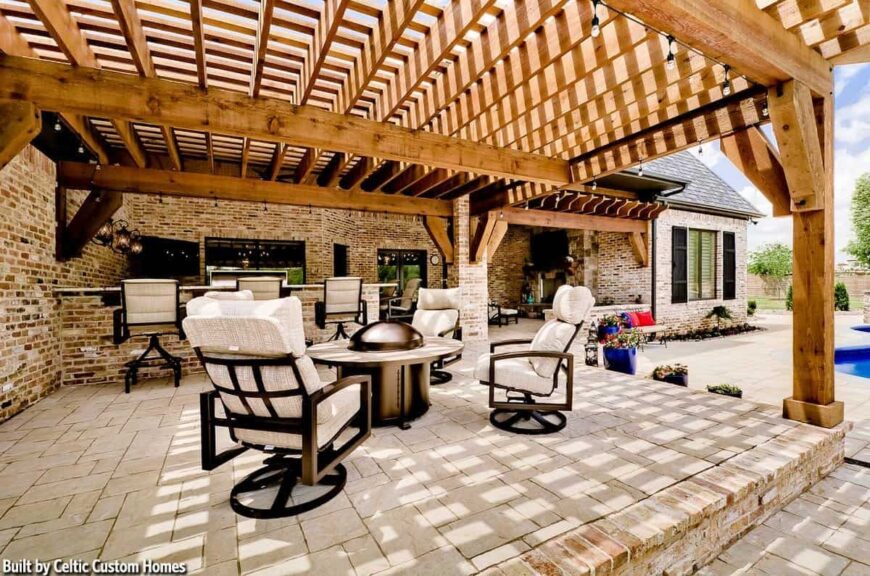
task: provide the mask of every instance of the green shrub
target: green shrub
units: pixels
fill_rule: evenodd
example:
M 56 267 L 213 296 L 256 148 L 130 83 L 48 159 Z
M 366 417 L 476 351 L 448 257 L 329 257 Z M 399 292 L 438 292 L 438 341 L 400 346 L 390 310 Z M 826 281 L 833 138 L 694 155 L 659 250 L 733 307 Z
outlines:
M 749 300 L 747 303 L 747 312 L 748 316 L 754 316 L 755 313 L 757 308 L 757 302 L 754 300 Z
M 742 389 L 737 386 L 729 384 L 720 384 L 716 385 L 707 385 L 707 391 L 713 393 L 737 397 L 740 397 L 742 394 Z
M 843 282 L 838 282 L 835 284 L 834 295 L 835 310 L 840 311 L 849 311 L 850 305 L 849 295 L 846 287 Z
M 707 319 L 716 318 L 717 330 L 721 329 L 721 320 L 731 320 L 732 316 L 729 309 L 726 307 L 721 305 L 717 305 L 704 317 Z
M 790 285 L 787 291 L 786 302 L 785 301 L 786 310 L 791 311 L 793 310 L 793 287 Z

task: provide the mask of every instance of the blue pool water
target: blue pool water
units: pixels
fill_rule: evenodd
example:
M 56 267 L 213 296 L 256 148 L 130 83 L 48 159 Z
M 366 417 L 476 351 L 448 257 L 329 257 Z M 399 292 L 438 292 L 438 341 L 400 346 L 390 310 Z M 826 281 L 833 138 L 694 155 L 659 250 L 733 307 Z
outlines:
M 857 331 L 866 332 L 870 333 L 870 324 L 864 324 L 866 325 L 861 325 L 853 326 L 852 329 Z
M 840 372 L 866 378 L 870 378 L 870 347 L 866 346 L 853 346 L 838 348 L 835 351 L 835 369 Z

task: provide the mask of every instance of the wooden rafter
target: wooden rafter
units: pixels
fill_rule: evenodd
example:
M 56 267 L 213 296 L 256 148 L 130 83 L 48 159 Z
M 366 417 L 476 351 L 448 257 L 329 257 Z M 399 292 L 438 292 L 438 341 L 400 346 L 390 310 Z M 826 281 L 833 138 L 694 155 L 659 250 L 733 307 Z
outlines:
M 786 30 L 775 19 L 758 8 L 754 0 L 608 0 L 611 6 L 631 13 L 655 28 L 672 33 L 682 41 L 709 56 L 731 65 L 735 73 L 744 75 L 756 82 L 769 87 L 794 78 L 804 84 L 818 95 L 828 95 L 832 88 L 832 77 L 829 63 L 818 53 L 805 44 L 798 36 Z
M 84 144 L 96 157 L 99 163 L 103 165 L 109 164 L 111 160 L 110 154 L 100 135 L 93 129 L 87 118 L 81 115 L 73 114 L 66 114 L 61 117 L 69 128 L 79 136 Z
M 424 3 L 424 0 L 396 0 L 387 3 L 383 12 L 376 32 L 367 39 L 359 58 L 355 60 L 347 81 L 344 85 L 344 90 L 340 92 L 340 96 L 337 111 L 347 113 L 353 108 L 376 73 L 401 37 L 407 27 L 412 23 L 414 15 Z
M 308 51 L 300 81 L 298 92 L 298 103 L 303 105 L 307 103 L 316 84 L 318 77 L 329 52 L 330 46 L 335 37 L 349 3 L 349 0 L 325 0 L 323 10 L 314 31 L 314 36 L 308 47 Z
M 342 209 L 443 217 L 452 216 L 452 204 L 448 202 L 369 193 L 361 193 L 303 185 L 237 177 L 118 166 L 108 166 L 96 171 L 93 165 L 77 163 L 60 163 L 58 170 L 58 180 L 60 184 L 70 188 L 94 187 L 100 189 L 139 194 L 160 194 L 184 197 L 210 198 Z
M 275 0 L 261 0 L 259 13 L 254 55 L 254 61 L 252 67 L 252 74 L 250 90 L 250 95 L 254 97 L 259 96 L 264 74 L 266 54 L 268 46 L 274 10 Z
M 276 144 L 272 158 L 266 174 L 265 176 L 267 180 L 274 181 L 276 180 L 283 166 L 288 146 L 281 144 Z
M 242 155 L 240 169 L 240 174 L 241 178 L 246 178 L 249 161 L 250 148 L 251 140 L 246 137 L 243 140 Z
M 121 193 L 109 190 L 96 189 L 89 194 L 63 232 L 63 242 L 61 254 L 62 258 L 70 258 L 80 255 L 84 247 L 95 235 L 99 229 L 123 205 L 123 197 Z
M 637 232 L 641 233 L 646 232 L 648 224 L 645 220 L 611 218 L 611 217 L 582 214 L 577 214 L 533 209 L 527 210 L 516 208 L 506 208 L 497 212 L 504 221 L 511 224 L 557 228 L 596 230 L 601 231 L 631 233 Z
M 196 73 L 198 81 L 199 87 L 205 89 L 208 85 L 208 74 L 205 44 L 204 29 L 202 11 L 202 0 L 190 0 L 190 5 L 191 27 L 194 46 Z
M 11 54 L 9 55 L 24 57 L 35 57 L 36 54 L 25 39 L 17 32 L 14 25 L 0 12 L 0 53 Z

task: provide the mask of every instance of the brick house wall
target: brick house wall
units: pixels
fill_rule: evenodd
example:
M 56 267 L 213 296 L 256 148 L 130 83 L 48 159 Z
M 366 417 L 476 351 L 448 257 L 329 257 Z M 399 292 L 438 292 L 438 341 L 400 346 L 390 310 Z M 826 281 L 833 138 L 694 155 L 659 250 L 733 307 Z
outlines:
M 125 260 L 108 249 L 90 243 L 85 247 L 81 257 L 59 263 L 55 258 L 55 164 L 34 148 L 29 146 L 0 171 L 0 211 L 4 216 L 0 223 L 0 310 L 3 330 L 0 341 L 0 421 L 5 420 L 56 389 L 61 381 L 60 301 L 52 293 L 57 286 L 84 286 L 116 284 L 125 272 Z M 73 214 L 85 197 L 85 192 L 68 193 L 68 214 Z
M 666 325 L 676 332 L 680 332 L 715 325 L 715 320 L 707 320 L 703 318 L 714 306 L 723 305 L 730 310 L 735 322 L 741 323 L 746 321 L 747 286 L 746 255 L 748 220 L 671 209 L 662 213 L 656 223 L 656 263 L 658 271 L 656 287 L 656 317 L 658 322 Z M 716 231 L 716 298 L 675 304 L 671 302 L 672 227 L 681 226 Z M 723 232 L 734 232 L 736 251 L 736 297 L 732 300 L 723 300 L 723 276 L 722 272 L 723 258 Z
M 130 224 L 144 235 L 200 242 L 200 277 L 184 279 L 188 284 L 205 282 L 205 238 L 210 237 L 305 241 L 306 257 L 306 283 L 317 283 L 332 275 L 334 243 L 348 245 L 349 274 L 362 277 L 366 283 L 378 283 L 376 255 L 378 249 L 426 250 L 428 256 L 439 253 L 419 219 L 411 216 L 313 208 L 223 200 L 218 201 L 194 198 L 162 197 L 127 194 L 125 198 L 125 207 Z M 427 282 L 430 287 L 441 287 L 442 267 L 429 264 L 427 271 Z
M 716 321 L 703 318 L 713 307 L 721 304 L 729 308 L 736 322 L 746 322 L 747 279 L 746 268 L 746 243 L 748 220 L 670 209 L 663 213 L 656 222 L 657 259 L 656 316 L 657 322 L 664 324 L 679 332 L 710 326 Z M 609 232 L 570 230 L 569 235 L 569 252 L 581 261 L 575 283 L 589 287 L 599 305 L 633 305 L 638 299 L 648 310 L 652 301 L 652 271 L 650 267 L 644 268 L 635 259 L 627 234 Z M 717 250 L 716 299 L 677 304 L 671 304 L 671 230 L 673 226 L 717 230 Z M 522 264 L 530 259 L 531 234 L 536 231 L 529 227 L 511 226 L 500 247 L 489 263 L 488 283 L 490 299 L 499 301 L 502 305 L 517 304 L 523 280 Z M 723 287 L 722 262 L 723 246 L 722 231 L 736 234 L 736 299 L 722 301 Z

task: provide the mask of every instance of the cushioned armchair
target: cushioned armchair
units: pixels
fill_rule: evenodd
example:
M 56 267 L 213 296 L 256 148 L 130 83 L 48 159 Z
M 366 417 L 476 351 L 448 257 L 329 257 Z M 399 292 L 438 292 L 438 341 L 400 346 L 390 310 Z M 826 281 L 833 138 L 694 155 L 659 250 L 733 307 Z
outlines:
M 490 422 L 498 428 L 522 434 L 543 434 L 561 430 L 566 425 L 566 417 L 560 411 L 571 411 L 573 403 L 573 379 L 574 355 L 568 352 L 595 301 L 588 288 L 563 286 L 556 293 L 553 303 L 554 318 L 543 325 L 532 340 L 510 340 L 491 344 L 490 353 L 479 357 L 474 376 L 490 387 L 489 405 L 491 409 Z M 496 353 L 497 348 L 511 345 L 523 348 L 519 350 Z M 558 388 L 564 400 L 560 402 L 550 400 Z M 496 390 L 503 390 L 504 400 L 496 397 Z
M 459 324 L 459 320 L 461 301 L 461 292 L 459 288 L 449 289 L 430 289 L 420 288 L 418 294 L 417 309 L 414 314 L 412 324 L 424 337 L 448 337 L 461 340 L 461 328 Z M 443 368 L 461 359 L 461 354 L 451 358 L 439 360 L 433 363 L 429 381 L 434 385 L 446 383 L 452 379 L 452 375 L 444 370 Z
M 388 319 L 397 319 L 406 320 L 412 316 L 416 303 L 421 283 L 421 278 L 412 278 L 407 281 L 402 292 L 401 296 L 390 299 L 388 303 Z
M 189 340 L 213 384 L 213 390 L 200 394 L 202 468 L 210 471 L 250 448 L 270 454 L 263 466 L 235 485 L 231 492 L 230 503 L 236 513 L 255 518 L 271 518 L 295 515 L 322 505 L 337 495 L 344 488 L 347 473 L 341 461 L 369 437 L 371 429 L 370 376 L 355 376 L 328 383 L 322 381 L 312 361 L 306 354 L 301 303 L 296 297 L 265 301 L 239 301 L 217 300 L 203 297 L 190 301 L 184 325 Z M 227 428 L 231 439 L 240 445 L 217 452 L 217 429 L 221 427 Z M 294 489 L 300 484 L 317 488 L 301 490 Z

